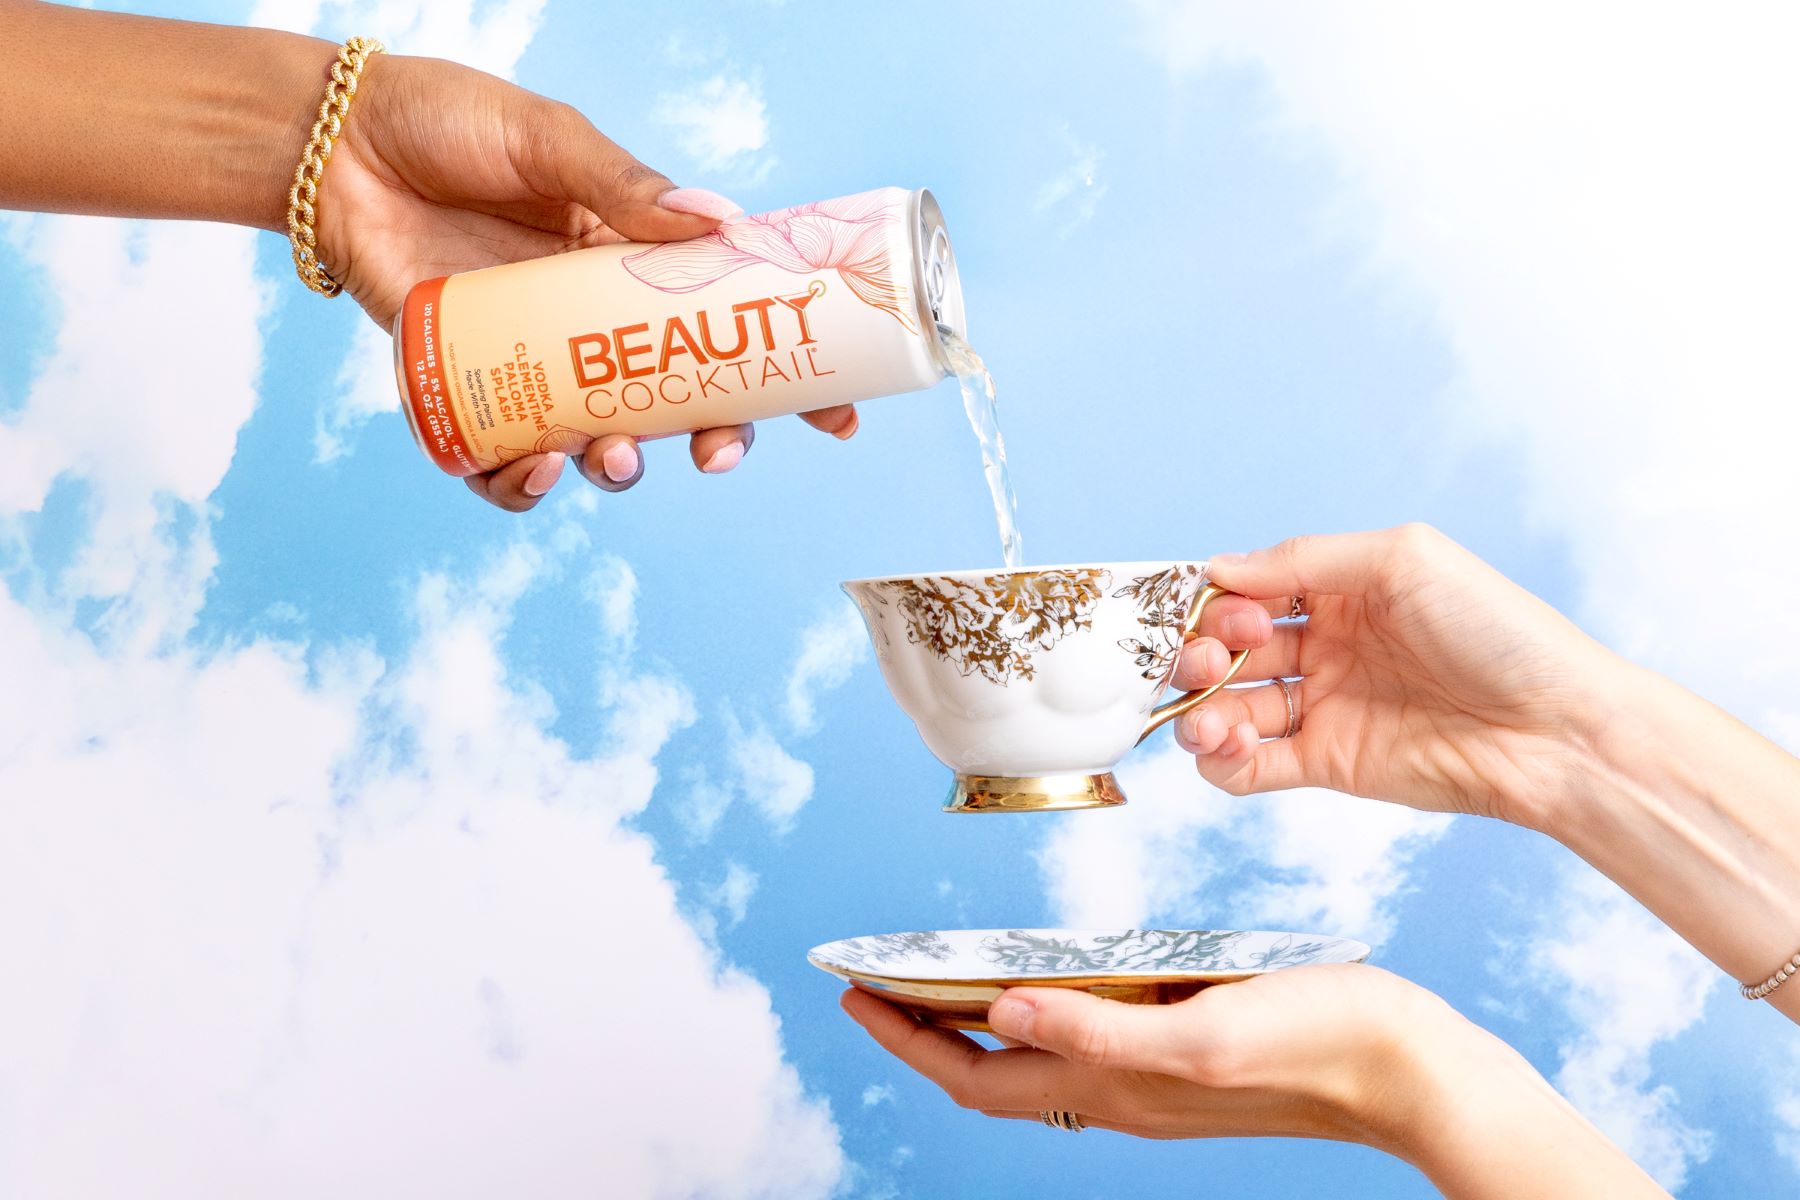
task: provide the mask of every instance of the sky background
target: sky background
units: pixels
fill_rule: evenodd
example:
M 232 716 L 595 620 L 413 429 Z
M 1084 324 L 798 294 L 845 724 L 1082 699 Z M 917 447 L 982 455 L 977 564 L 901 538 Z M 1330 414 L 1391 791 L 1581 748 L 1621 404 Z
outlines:
M 1518 830 L 1311 792 L 1236 800 L 1207 788 L 1164 739 L 1120 768 L 1132 805 L 1118 812 L 975 821 L 938 813 L 947 778 L 884 691 L 838 579 L 999 560 L 976 449 L 952 387 L 869 403 L 851 444 L 772 421 L 739 471 L 703 478 L 675 443 L 650 446 L 645 481 L 616 497 L 568 481 L 523 518 L 486 507 L 425 462 L 395 411 L 386 339 L 355 307 L 304 292 L 277 237 L 222 227 L 0 216 L 0 994 L 0 1197 L 419 1195 L 1095 1197 L 1144 1186 L 1243 1197 L 1432 1195 L 1411 1169 L 1360 1148 L 1283 1141 L 1158 1144 L 995 1121 L 958 1109 L 865 1040 L 803 953 L 829 938 L 892 930 L 1066 923 L 1284 927 L 1351 936 L 1512 1043 L 1668 1187 L 1689 1198 L 1793 1189 L 1800 1170 L 1800 1037 L 1558 846 Z M 972 337 L 996 376 L 1029 562 L 1197 557 L 1310 533 L 1432 521 L 1613 644 L 1800 748 L 1799 660 L 1784 609 L 1800 591 L 1796 330 L 1800 330 L 1797 17 L 1780 4 L 1657 16 L 1638 6 L 1309 6 L 1301 16 L 1198 3 L 837 6 L 799 1 L 642 5 L 264 2 L 133 6 L 136 11 L 385 38 L 394 51 L 452 56 L 569 102 L 676 181 L 726 191 L 753 212 L 890 184 L 933 188 L 958 249 Z

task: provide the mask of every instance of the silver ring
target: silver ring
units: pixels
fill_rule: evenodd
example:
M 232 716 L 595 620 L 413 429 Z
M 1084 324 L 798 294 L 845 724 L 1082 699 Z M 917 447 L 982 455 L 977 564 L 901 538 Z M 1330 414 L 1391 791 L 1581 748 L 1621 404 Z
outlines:
M 1072 1132 L 1082 1132 L 1086 1127 L 1079 1115 L 1065 1110 L 1045 1110 L 1039 1112 L 1040 1121 L 1049 1126 Z
M 1278 677 L 1272 681 L 1281 687 L 1286 708 L 1287 719 L 1286 728 L 1281 737 L 1286 738 L 1292 738 L 1299 730 L 1300 726 L 1298 713 L 1295 703 L 1291 686 L 1287 679 Z
M 1305 615 L 1305 598 L 1300 595 L 1296 595 L 1291 598 L 1291 609 L 1287 615 L 1288 619 L 1299 619 Z

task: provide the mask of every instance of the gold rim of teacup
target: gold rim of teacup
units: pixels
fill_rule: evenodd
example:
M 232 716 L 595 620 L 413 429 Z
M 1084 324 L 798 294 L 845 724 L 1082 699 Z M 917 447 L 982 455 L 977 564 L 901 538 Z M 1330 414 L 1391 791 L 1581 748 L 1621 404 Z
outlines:
M 920 571 L 844 580 L 839 585 L 843 588 L 933 578 L 964 578 L 979 579 L 999 576 L 1024 575 L 1058 572 L 1102 570 L 1117 574 L 1163 569 L 1176 565 L 1191 565 L 1204 570 L 1209 560 L 1202 558 L 1170 558 L 1096 563 L 1071 563 L 1034 565 L 1015 568 L 997 567 Z

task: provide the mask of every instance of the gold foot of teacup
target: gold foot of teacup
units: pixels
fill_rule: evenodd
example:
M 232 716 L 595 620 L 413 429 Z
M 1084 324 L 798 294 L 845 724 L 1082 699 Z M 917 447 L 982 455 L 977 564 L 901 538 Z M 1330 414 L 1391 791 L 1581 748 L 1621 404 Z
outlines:
M 1093 775 L 1072 774 L 1035 777 L 1005 777 L 956 774 L 944 812 L 1032 812 L 1114 807 L 1127 802 L 1112 773 Z

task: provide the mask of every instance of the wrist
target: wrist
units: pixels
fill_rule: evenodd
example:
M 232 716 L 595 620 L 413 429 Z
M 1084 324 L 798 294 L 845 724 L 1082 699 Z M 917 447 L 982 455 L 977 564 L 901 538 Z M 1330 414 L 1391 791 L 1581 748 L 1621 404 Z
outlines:
M 1385 1033 L 1371 1048 L 1357 1103 L 1346 1108 L 1356 1129 L 1354 1139 L 1416 1165 L 1439 1138 L 1447 1103 L 1453 1108 L 1463 1102 L 1463 1093 L 1453 1086 L 1459 1078 L 1470 1076 L 1470 1064 L 1485 1054 L 1484 1035 L 1435 994 L 1420 988 L 1409 988 L 1409 995 L 1386 1010 Z
M 1619 715 L 1631 706 L 1620 698 L 1638 695 L 1647 686 L 1645 671 L 1581 634 L 1580 643 L 1570 648 L 1566 679 L 1542 739 L 1541 748 L 1519 765 L 1529 765 L 1497 780 L 1496 814 L 1509 822 L 1567 844 L 1567 831 L 1593 804 L 1597 780 L 1609 771 L 1618 754 Z
M 1800 938 L 1800 893 L 1793 887 L 1800 865 L 1800 760 L 1703 698 L 1647 669 L 1627 666 L 1615 692 L 1601 700 L 1608 717 L 1595 739 L 1582 793 L 1559 807 L 1545 831 L 1628 893 L 1735 980 L 1757 983 L 1792 955 Z M 1786 1013 L 1800 1010 L 1790 997 L 1777 1007 Z
M 1454 1027 L 1441 1028 L 1405 1056 L 1406 1103 L 1385 1131 L 1386 1143 L 1371 1143 L 1416 1167 L 1450 1200 L 1490 1200 L 1589 1195 L 1615 1197 L 1665 1197 L 1665 1193 L 1569 1104 L 1520 1054 L 1444 1005 Z
M 216 105 L 220 171 L 212 183 L 221 211 L 214 218 L 285 234 L 287 227 L 288 195 L 295 171 L 317 115 L 338 46 L 321 39 L 254 30 L 263 44 L 245 54 L 242 70 L 221 81 L 212 97 Z
M 285 228 L 286 190 L 320 100 L 334 50 L 329 42 L 286 33 L 38 4 L 8 10 L 8 33 L 33 51 L 0 85 L 0 132 L 7 137 L 7 169 L 0 179 L 0 204 L 37 211 L 230 222 L 273 229 Z

